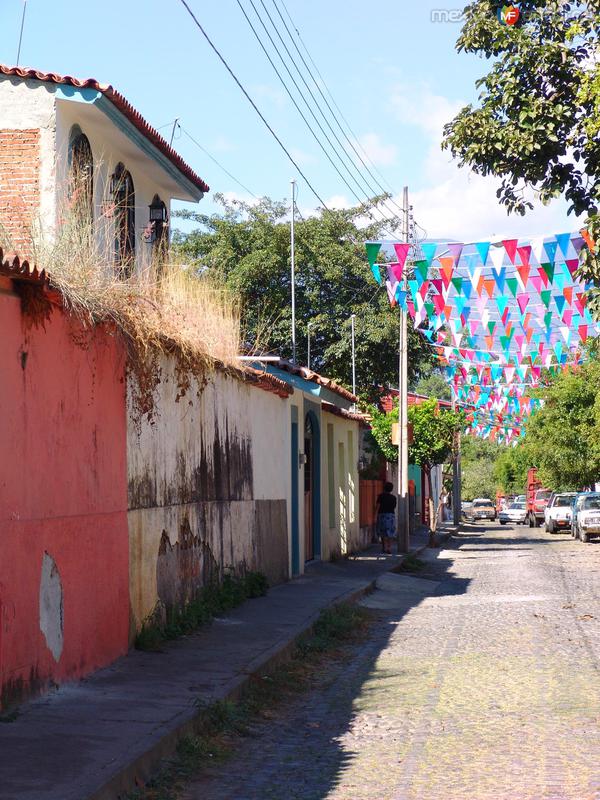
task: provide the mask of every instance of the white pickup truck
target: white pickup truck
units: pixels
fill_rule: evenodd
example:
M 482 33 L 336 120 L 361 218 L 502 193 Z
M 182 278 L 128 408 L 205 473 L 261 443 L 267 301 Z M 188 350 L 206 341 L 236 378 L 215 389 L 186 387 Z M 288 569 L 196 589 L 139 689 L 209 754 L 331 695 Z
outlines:
M 571 528 L 571 523 L 572 503 L 577 493 L 565 492 L 567 493 L 554 493 L 550 499 L 544 513 L 545 519 L 545 530 L 549 533 L 557 533 L 563 530 L 567 530 Z

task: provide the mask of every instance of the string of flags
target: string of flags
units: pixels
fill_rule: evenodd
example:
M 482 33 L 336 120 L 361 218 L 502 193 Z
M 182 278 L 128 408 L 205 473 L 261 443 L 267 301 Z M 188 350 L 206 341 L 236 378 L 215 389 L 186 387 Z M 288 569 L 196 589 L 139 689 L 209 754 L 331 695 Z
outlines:
M 538 385 L 544 375 L 576 368 L 584 359 L 584 346 L 588 338 L 600 335 L 600 326 L 592 317 L 587 306 L 588 293 L 593 284 L 583 281 L 578 275 L 581 251 L 586 247 L 594 252 L 594 243 L 588 231 L 584 229 L 576 233 L 564 233 L 530 240 L 510 239 L 464 243 L 454 242 L 394 243 L 366 242 L 367 257 L 375 280 L 386 289 L 391 304 L 409 313 L 415 328 L 432 344 L 457 398 L 468 410 L 469 432 L 509 444 L 515 443 L 523 431 L 524 421 L 539 408 L 542 401 L 530 395 L 529 388 Z M 411 255 L 410 270 L 406 266 Z

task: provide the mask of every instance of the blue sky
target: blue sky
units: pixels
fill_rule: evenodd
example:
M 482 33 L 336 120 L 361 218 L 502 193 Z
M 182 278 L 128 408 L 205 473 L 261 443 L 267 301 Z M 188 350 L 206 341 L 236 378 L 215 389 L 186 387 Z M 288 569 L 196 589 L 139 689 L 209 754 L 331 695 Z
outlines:
M 486 71 L 487 63 L 473 56 L 459 55 L 453 50 L 460 24 L 432 21 L 432 12 L 439 4 L 401 0 L 286 0 L 287 8 L 336 101 L 384 178 L 399 194 L 404 184 L 409 186 L 415 215 L 431 236 L 471 240 L 507 234 L 519 236 L 549 234 L 578 228 L 576 219 L 568 217 L 561 201 L 522 218 L 508 217 L 496 202 L 494 181 L 473 176 L 453 165 L 449 154 L 440 152 L 441 128 L 464 102 L 475 100 L 474 80 Z M 190 19 L 179 0 L 112 0 L 77 2 L 73 0 L 28 0 L 20 64 L 111 83 L 169 139 L 171 121 L 178 117 L 186 130 L 254 194 L 282 198 L 288 194 L 290 177 L 298 177 L 300 209 L 307 214 L 318 202 L 279 148 Z M 327 161 L 294 108 L 246 22 L 236 0 L 222 0 L 218 3 L 189 0 L 190 6 L 328 206 L 352 205 L 353 196 Z M 173 145 L 215 191 L 246 199 L 249 195 L 209 160 L 183 133 Z M 23 0 L 1 0 L 2 63 L 15 63 Z M 249 0 L 240 0 L 266 40 Z M 208 214 L 216 208 L 209 196 L 197 207 Z M 263 0 L 267 9 L 278 19 L 272 0 Z M 261 0 L 253 1 L 264 16 Z M 276 0 L 283 14 L 282 0 Z

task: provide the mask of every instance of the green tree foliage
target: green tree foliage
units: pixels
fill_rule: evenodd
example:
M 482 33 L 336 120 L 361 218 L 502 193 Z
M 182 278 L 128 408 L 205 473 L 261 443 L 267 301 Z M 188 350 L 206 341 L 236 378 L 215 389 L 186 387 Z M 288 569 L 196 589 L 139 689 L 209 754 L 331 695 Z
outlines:
M 510 211 L 524 214 L 531 204 L 524 195 L 524 186 L 534 187 L 543 203 L 557 196 L 567 197 L 570 212 L 592 216 L 598 239 L 598 204 L 600 200 L 600 61 L 598 57 L 598 32 L 600 28 L 600 3 L 596 0 L 574 3 L 561 0 L 524 1 L 520 3 L 520 23 L 513 27 L 501 24 L 496 13 L 502 2 L 475 0 L 465 9 L 465 23 L 456 46 L 458 50 L 493 59 L 491 69 L 476 85 L 480 92 L 478 104 L 466 106 L 446 128 L 445 146 L 463 163 L 478 173 L 502 178 L 498 196 Z
M 597 361 L 590 361 L 574 373 L 569 372 L 561 374 L 546 388 L 538 390 L 546 405 L 532 416 L 526 427 L 525 447 L 530 460 L 530 466 L 538 466 L 542 483 L 555 490 L 575 490 L 594 485 L 600 478 L 600 365 Z
M 410 406 L 408 412 L 408 418 L 413 430 L 413 440 L 409 450 L 409 458 L 412 463 L 419 465 L 423 469 L 429 489 L 429 506 L 431 525 L 431 545 L 435 545 L 435 532 L 437 520 L 437 513 L 433 506 L 431 487 L 431 471 L 434 466 L 443 464 L 453 457 L 457 440 L 457 435 L 464 425 L 464 416 L 462 412 L 448 409 L 440 409 L 435 399 L 430 399 L 418 405 Z
M 503 448 L 494 465 L 494 477 L 500 491 L 506 495 L 514 494 L 516 495 L 525 494 L 526 490 L 527 474 L 528 469 L 534 465 L 525 442 L 521 440 L 516 446 Z
M 423 375 L 413 384 L 413 391 L 417 394 L 440 400 L 445 400 L 449 401 L 451 398 L 451 388 L 445 377 L 440 372 L 433 369 L 427 370 L 426 368 Z
M 398 459 L 398 447 L 392 444 L 392 424 L 398 422 L 399 418 L 399 414 L 398 401 L 396 400 L 391 412 L 387 413 L 381 411 L 375 406 L 369 407 L 369 413 L 371 417 L 371 434 L 381 455 L 390 463 L 396 463 Z
M 311 366 L 348 386 L 351 382 L 351 339 L 350 316 L 355 313 L 356 362 L 357 382 L 360 390 L 368 393 L 374 385 L 397 385 L 398 363 L 398 310 L 390 308 L 385 288 L 378 288 L 367 262 L 364 241 L 382 239 L 382 225 L 373 222 L 365 227 L 364 222 L 370 215 L 370 205 L 344 210 L 324 211 L 296 223 L 296 299 L 298 362 L 307 363 L 307 323 L 311 323 Z M 248 346 L 273 351 L 288 359 L 291 355 L 290 242 L 289 210 L 286 204 L 265 198 L 255 205 L 228 201 L 218 194 L 214 196 L 224 209 L 220 214 L 206 215 L 184 212 L 181 216 L 198 224 L 198 228 L 187 234 L 177 233 L 174 238 L 175 245 L 203 272 L 211 272 L 236 292 L 241 299 L 245 334 Z M 431 361 L 431 349 L 409 325 L 409 362 L 413 379 L 418 375 L 422 365 Z
M 471 436 L 463 436 L 461 442 L 462 499 L 471 501 L 476 497 L 484 497 L 495 498 L 498 485 L 495 473 L 495 466 L 497 461 L 502 455 L 505 448 L 491 441 Z

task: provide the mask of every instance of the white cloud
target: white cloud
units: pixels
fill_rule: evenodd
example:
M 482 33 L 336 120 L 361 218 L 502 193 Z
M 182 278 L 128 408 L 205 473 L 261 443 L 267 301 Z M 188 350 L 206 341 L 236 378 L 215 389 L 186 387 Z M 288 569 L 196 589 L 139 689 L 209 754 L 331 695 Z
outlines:
M 257 84 L 252 86 L 252 94 L 260 99 L 265 100 L 280 108 L 286 104 L 287 97 L 284 91 L 275 87 L 265 84 Z
M 536 202 L 534 210 L 523 217 L 512 214 L 508 216 L 504 207 L 498 202 L 496 191 L 500 183 L 496 178 L 478 176 L 467 168 L 459 168 L 448 151 L 442 151 L 441 146 L 444 125 L 452 119 L 465 103 L 434 94 L 426 88 L 410 93 L 398 86 L 391 97 L 399 122 L 417 127 L 428 137 L 429 145 L 421 172 L 423 179 L 421 184 L 411 190 L 410 201 L 414 208 L 415 219 L 425 228 L 429 238 L 451 237 L 463 241 L 469 241 L 504 236 L 525 237 L 566 231 L 577 228 L 577 220 L 566 215 L 566 202 L 559 200 L 546 207 Z
M 359 141 L 362 148 L 367 154 L 372 163 L 378 166 L 390 166 L 396 163 L 398 151 L 396 146 L 392 144 L 385 144 L 377 133 L 370 132 L 359 137 Z
M 308 166 L 317 163 L 317 158 L 312 154 L 298 148 L 290 147 L 290 152 L 295 161 L 301 166 Z

